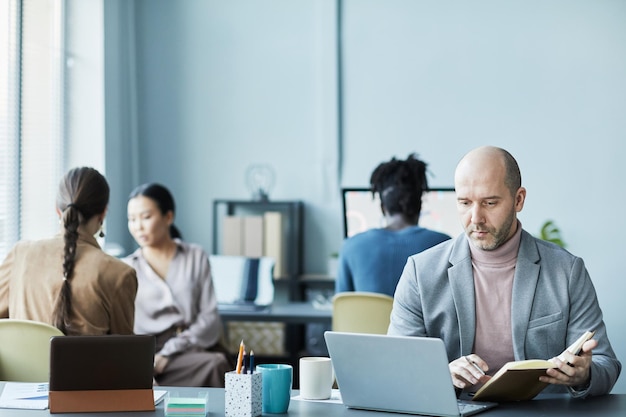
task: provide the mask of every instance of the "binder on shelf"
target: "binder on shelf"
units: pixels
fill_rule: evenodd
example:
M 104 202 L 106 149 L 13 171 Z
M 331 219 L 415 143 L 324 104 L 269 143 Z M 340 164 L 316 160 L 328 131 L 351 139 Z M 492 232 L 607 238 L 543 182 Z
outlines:
M 263 247 L 264 239 L 263 234 L 264 230 L 264 220 L 263 216 L 245 216 L 243 219 L 243 256 L 254 258 L 259 258 L 263 256 Z
M 243 218 L 239 216 L 225 216 L 223 219 L 222 248 L 222 253 L 225 255 L 243 255 Z
M 275 259 L 274 276 L 277 279 L 283 278 L 287 276 L 285 263 L 284 250 L 283 221 L 283 216 L 281 212 L 272 211 L 264 212 L 264 256 L 270 257 Z

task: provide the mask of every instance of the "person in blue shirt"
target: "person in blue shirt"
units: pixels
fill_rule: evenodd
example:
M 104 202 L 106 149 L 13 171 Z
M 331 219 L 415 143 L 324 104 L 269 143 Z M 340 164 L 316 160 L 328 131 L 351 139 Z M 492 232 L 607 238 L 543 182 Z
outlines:
M 406 160 L 399 160 L 394 157 L 390 161 L 382 163 L 371 173 L 370 184 L 372 193 L 380 195 L 381 209 L 385 219 L 386 227 L 371 229 L 348 238 L 344 241 L 340 253 L 335 289 L 336 293 L 348 291 L 362 291 L 380 293 L 393 296 L 398 282 L 408 257 L 450 239 L 449 235 L 420 227 L 418 223 L 422 204 L 422 193 L 428 189 L 426 174 L 427 164 L 417 158 L 415 154 L 410 154 Z

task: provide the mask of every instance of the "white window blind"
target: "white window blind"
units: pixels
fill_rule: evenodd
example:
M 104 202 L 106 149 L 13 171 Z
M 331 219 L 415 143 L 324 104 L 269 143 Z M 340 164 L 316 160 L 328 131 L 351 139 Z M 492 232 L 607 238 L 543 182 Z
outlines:
M 12 0 L 0 3 L 0 256 L 2 260 L 8 250 L 18 236 L 18 189 L 19 151 L 17 139 L 19 130 L 18 110 L 19 106 L 19 69 L 18 54 L 19 42 L 18 7 L 17 2 Z
M 0 192 L 0 255 L 3 259 L 8 249 L 19 239 L 36 239 L 50 236 L 58 230 L 58 220 L 54 211 L 57 186 L 64 166 L 63 103 L 64 84 L 63 79 L 63 0 L 10 0 L 1 2 L 2 34 L 0 49 L 2 70 L 0 75 L 2 102 L 2 120 L 8 121 L 0 126 L 0 138 L 2 142 Z

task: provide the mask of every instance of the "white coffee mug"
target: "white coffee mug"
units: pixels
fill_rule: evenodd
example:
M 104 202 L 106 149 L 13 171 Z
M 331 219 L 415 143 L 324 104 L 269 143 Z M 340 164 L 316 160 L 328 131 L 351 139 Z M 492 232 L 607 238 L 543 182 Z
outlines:
M 303 399 L 318 400 L 327 399 L 331 397 L 331 392 L 334 381 L 334 376 L 331 359 L 327 357 L 302 357 L 299 362 L 299 367 L 300 395 Z

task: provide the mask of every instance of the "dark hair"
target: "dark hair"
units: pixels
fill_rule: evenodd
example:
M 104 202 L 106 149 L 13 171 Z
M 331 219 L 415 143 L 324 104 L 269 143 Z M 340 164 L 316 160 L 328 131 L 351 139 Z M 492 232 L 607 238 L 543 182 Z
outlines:
M 419 160 L 413 152 L 408 156 L 406 160 L 399 160 L 394 157 L 390 161 L 380 164 L 373 172 L 370 179 L 371 190 L 373 194 L 378 193 L 380 196 L 382 206 L 388 214 L 395 214 L 399 213 L 403 215 L 408 222 L 417 223 L 421 209 L 422 201 L 421 202 L 422 193 L 428 189 L 426 174 L 427 163 Z
M 87 167 L 80 167 L 69 170 L 60 182 L 56 202 L 57 208 L 62 214 L 62 223 L 64 231 L 63 283 L 54 308 L 53 317 L 53 324 L 64 333 L 68 332 L 70 325 L 69 317 L 71 312 L 71 287 L 70 283 L 74 272 L 79 225 L 86 223 L 94 216 L 105 212 L 109 199 L 110 190 L 107 181 L 97 170 Z
M 139 196 L 143 196 L 152 200 L 156 203 L 163 215 L 167 214 L 170 210 L 175 215 L 175 203 L 172 195 L 166 187 L 157 183 L 146 183 L 135 188 L 129 195 L 129 200 Z M 177 238 L 182 239 L 182 235 L 175 225 L 173 223 L 170 227 L 170 236 L 173 238 Z
M 504 162 L 505 168 L 505 176 L 504 181 L 506 186 L 509 190 L 513 197 L 517 191 L 521 186 L 521 174 L 519 166 L 515 158 L 507 151 L 501 148 L 497 148 L 502 154 Z

